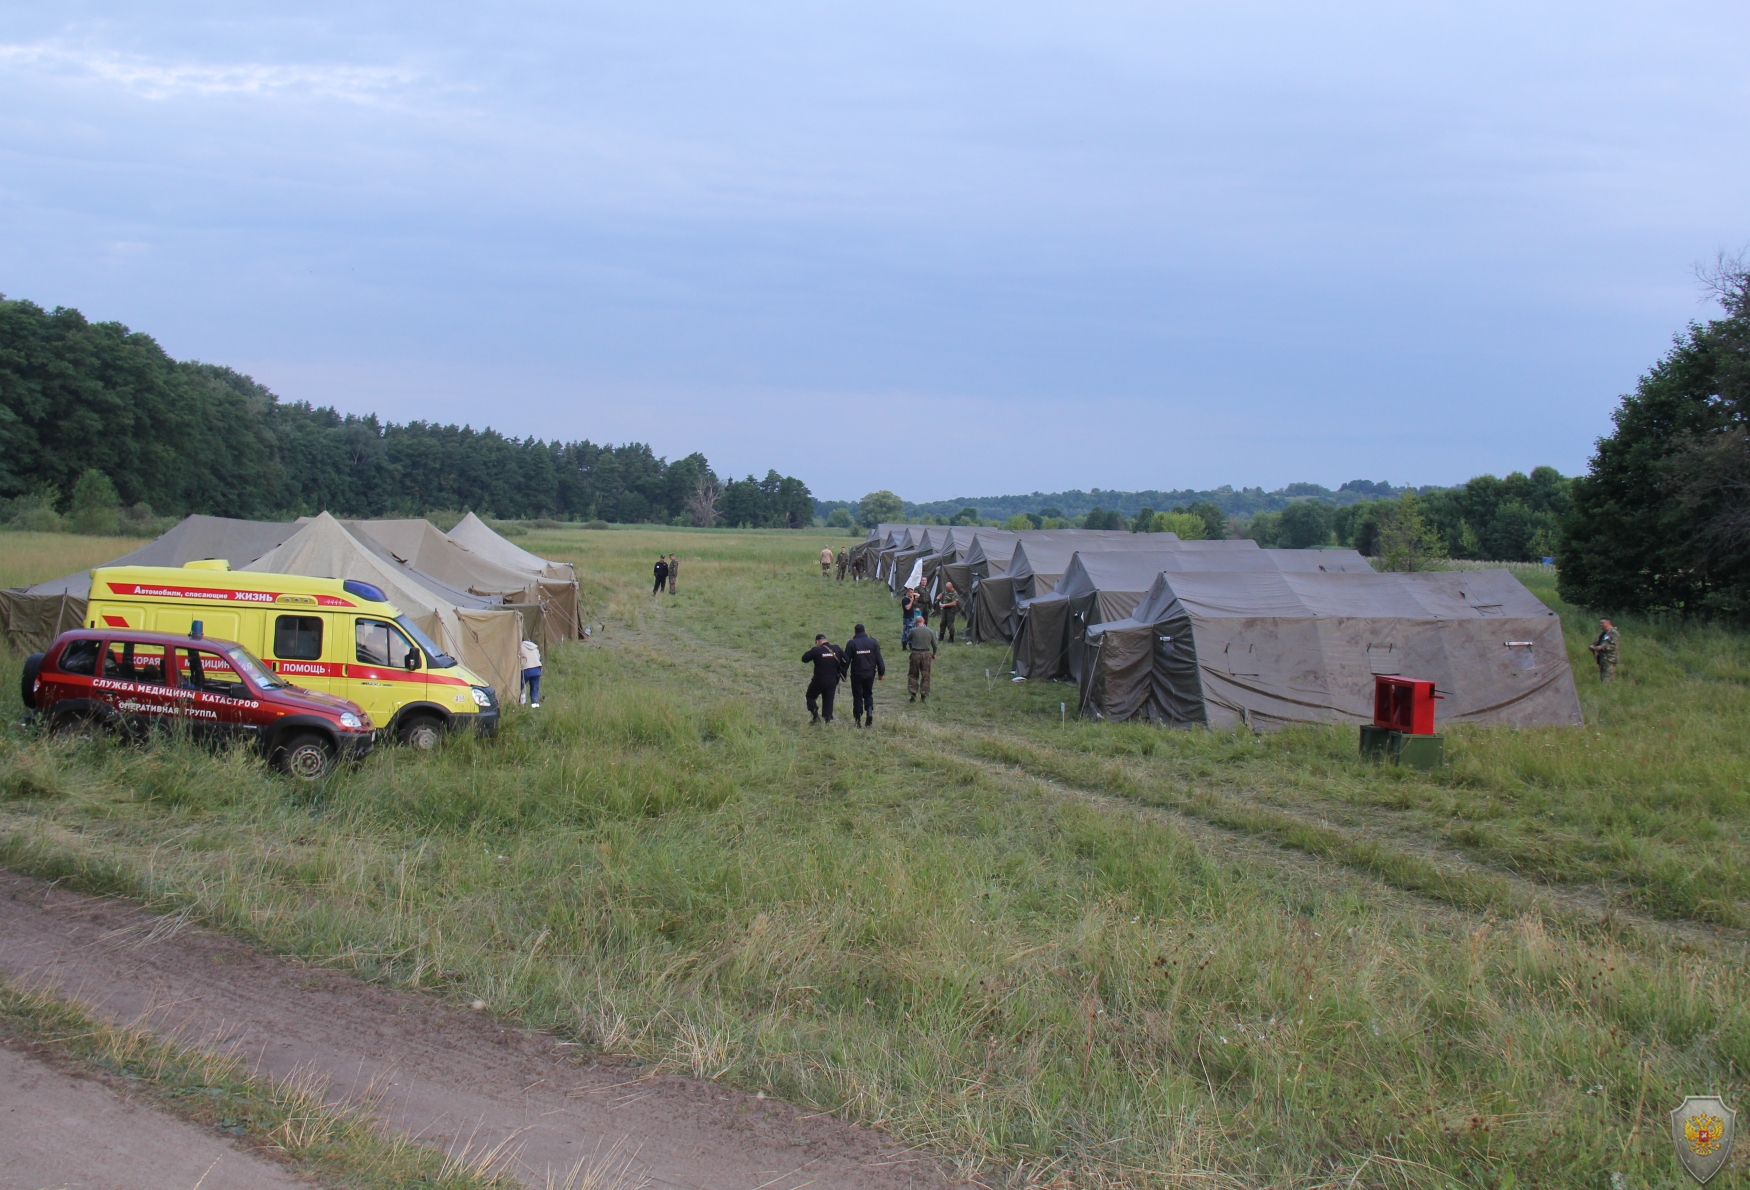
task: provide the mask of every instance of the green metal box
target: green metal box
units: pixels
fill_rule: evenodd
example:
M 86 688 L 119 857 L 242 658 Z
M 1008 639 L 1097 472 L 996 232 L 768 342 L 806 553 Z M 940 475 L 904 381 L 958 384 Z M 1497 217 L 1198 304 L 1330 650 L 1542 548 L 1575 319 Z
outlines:
M 1426 771 L 1440 767 L 1444 763 L 1443 736 L 1438 734 L 1410 734 L 1369 724 L 1360 727 L 1360 755 Z

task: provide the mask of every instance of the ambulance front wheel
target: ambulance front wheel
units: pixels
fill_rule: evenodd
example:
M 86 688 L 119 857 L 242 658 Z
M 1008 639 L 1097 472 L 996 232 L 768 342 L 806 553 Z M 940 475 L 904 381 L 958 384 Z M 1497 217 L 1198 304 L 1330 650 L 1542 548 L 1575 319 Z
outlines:
M 431 751 L 436 749 L 442 741 L 444 726 L 434 717 L 427 715 L 417 715 L 407 719 L 398 728 L 397 735 L 399 742 L 406 746 L 422 751 Z
M 335 765 L 335 754 L 333 746 L 322 736 L 314 734 L 304 734 L 293 737 L 278 751 L 279 768 L 293 777 L 311 781 L 320 779 L 332 772 Z

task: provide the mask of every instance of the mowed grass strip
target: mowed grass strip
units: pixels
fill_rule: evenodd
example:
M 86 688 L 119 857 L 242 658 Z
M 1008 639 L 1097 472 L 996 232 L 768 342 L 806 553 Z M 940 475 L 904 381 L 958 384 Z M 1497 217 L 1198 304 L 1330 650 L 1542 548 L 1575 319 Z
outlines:
M 1393 891 L 1353 852 L 1353 877 L 1213 849 L 1131 806 L 1068 797 L 966 754 L 969 742 L 1009 737 L 1019 757 L 1087 765 L 1074 774 L 1144 801 L 1159 770 L 1175 798 L 1279 774 L 1307 741 L 1058 725 L 1040 690 L 984 682 L 977 648 L 946 647 L 929 711 L 903 705 L 898 658 L 881 687 L 877 730 L 804 728 L 800 655 L 818 628 L 840 639 L 862 617 L 895 652 L 897 611 L 883 592 L 818 580 L 819 535 L 610 532 L 524 539 L 547 553 L 570 541 L 607 625 L 592 644 L 554 651 L 542 711 L 514 713 L 496 744 L 459 740 L 433 757 L 389 749 L 316 789 L 296 789 L 241 755 L 219 757 L 169 741 L 142 750 L 9 735 L 0 744 L 0 822 L 6 863 L 196 914 L 271 947 L 401 984 L 487 1000 L 509 1017 L 677 1071 L 732 1081 L 894 1130 L 998 1181 L 1286 1186 L 1604 1185 L 1615 1170 L 1635 1185 L 1678 1185 L 1663 1138 L 1664 1111 L 1698 1086 L 1732 1092 L 1750 1055 L 1742 956 L 1544 921 L 1483 903 L 1463 914 Z M 649 598 L 648 564 L 671 547 L 684 557 L 678 597 Z M 1333 754 L 1318 780 L 1404 783 Z

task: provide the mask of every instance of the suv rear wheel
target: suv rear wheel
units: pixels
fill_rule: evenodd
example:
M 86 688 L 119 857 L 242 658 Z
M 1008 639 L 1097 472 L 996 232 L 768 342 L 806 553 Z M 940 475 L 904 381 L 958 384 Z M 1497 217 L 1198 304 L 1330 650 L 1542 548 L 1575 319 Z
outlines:
M 428 715 L 415 715 L 406 719 L 397 729 L 397 738 L 403 745 L 422 751 L 431 751 L 436 749 L 441 742 L 443 734 L 443 725 L 436 717 Z
M 107 724 L 98 716 L 86 711 L 66 710 L 54 715 L 50 721 L 50 732 L 56 736 L 68 739 L 87 740 L 94 739 L 106 732 Z
M 21 678 L 21 700 L 26 709 L 35 709 L 35 685 L 45 657 L 44 653 L 33 653 L 26 658 Z
M 335 751 L 331 743 L 323 736 L 313 733 L 305 733 L 294 736 L 283 744 L 277 752 L 278 767 L 295 778 L 311 781 L 320 779 L 332 772 L 335 764 Z

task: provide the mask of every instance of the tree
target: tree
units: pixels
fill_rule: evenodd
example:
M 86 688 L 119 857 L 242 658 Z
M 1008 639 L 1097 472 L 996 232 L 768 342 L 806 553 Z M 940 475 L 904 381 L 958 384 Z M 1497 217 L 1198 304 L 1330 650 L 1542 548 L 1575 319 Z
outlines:
M 836 508 L 829 515 L 826 522 L 829 527 L 847 529 L 853 527 L 853 519 L 849 511 L 844 508 Z
M 980 524 L 980 518 L 977 508 L 970 506 L 965 506 L 955 513 L 949 522 L 952 525 L 975 526 Z
M 904 502 L 893 492 L 886 490 L 878 490 L 864 496 L 858 503 L 858 512 L 859 518 L 864 526 L 871 529 L 882 523 L 897 523 L 904 514 Z
M 1287 548 L 1303 549 L 1320 547 L 1326 544 L 1331 533 L 1332 515 L 1331 506 L 1318 501 L 1299 501 L 1290 504 L 1279 512 L 1279 544 Z
M 1143 507 L 1129 525 L 1132 532 L 1147 532 L 1155 514 L 1153 508 Z
M 111 535 L 117 531 L 121 522 L 120 501 L 113 483 L 101 470 L 90 468 L 82 473 L 74 486 L 69 527 L 76 533 L 91 535 Z
M 1387 509 L 1381 511 L 1379 521 L 1379 541 L 1380 555 L 1387 571 L 1412 571 L 1428 569 L 1431 564 L 1448 556 L 1439 532 L 1425 521 L 1418 497 L 1412 492 L 1407 492 Z
M 1123 517 L 1118 512 L 1105 510 L 1096 505 L 1087 515 L 1084 521 L 1083 527 L 1092 530 L 1118 530 L 1126 527 Z
M 1032 521 L 1026 514 L 1018 513 L 1004 521 L 1001 527 L 1006 530 L 1017 531 L 1031 530 L 1034 526 Z
M 1206 534 L 1206 526 L 1202 518 L 1196 515 L 1181 511 L 1154 513 L 1145 532 L 1156 533 L 1170 532 L 1176 534 L 1181 540 L 1203 540 Z
M 1226 538 L 1227 518 L 1226 513 L 1216 504 L 1207 501 L 1194 503 L 1182 510 L 1176 508 L 1174 512 L 1183 511 L 1199 517 L 1204 523 L 1205 528 L 1203 539 L 1218 540 Z
M 714 476 L 707 472 L 699 475 L 695 481 L 693 489 L 686 499 L 686 509 L 694 525 L 700 527 L 711 527 L 717 522 L 718 504 L 722 496 L 722 488 Z
M 1690 327 L 1622 400 L 1613 416 L 1614 432 L 1599 440 L 1587 473 L 1572 483 L 1572 511 L 1562 524 L 1558 589 L 1564 599 L 1592 608 L 1635 612 L 1660 611 L 1750 620 L 1750 552 L 1743 550 L 1743 527 L 1750 523 L 1746 435 L 1750 430 L 1750 274 L 1743 260 L 1722 260 L 1708 280 L 1727 317 Z

